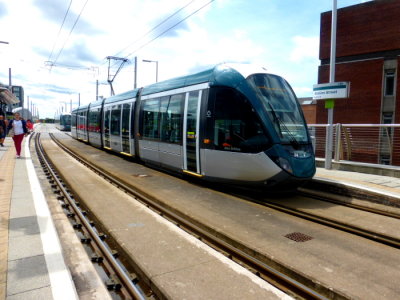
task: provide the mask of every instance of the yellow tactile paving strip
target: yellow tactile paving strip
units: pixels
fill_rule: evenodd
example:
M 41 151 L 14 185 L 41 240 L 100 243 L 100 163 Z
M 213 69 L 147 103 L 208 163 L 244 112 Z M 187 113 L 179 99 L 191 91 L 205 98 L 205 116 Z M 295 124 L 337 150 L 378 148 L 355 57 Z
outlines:
M 13 185 L 13 179 L 15 164 L 15 158 L 14 160 L 15 152 L 11 146 L 6 153 L 2 157 L 0 161 L 0 299 L 6 299 L 7 268 L 8 256 L 8 235 L 9 221 L 10 203 Z

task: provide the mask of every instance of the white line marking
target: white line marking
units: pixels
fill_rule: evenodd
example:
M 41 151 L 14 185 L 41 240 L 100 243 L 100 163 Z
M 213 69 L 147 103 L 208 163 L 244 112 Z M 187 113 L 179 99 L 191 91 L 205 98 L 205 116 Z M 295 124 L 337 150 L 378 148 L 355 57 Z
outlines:
M 53 298 L 58 300 L 61 299 L 79 299 L 76 292 L 75 286 L 73 283 L 71 275 L 64 261 L 61 247 L 48 206 L 35 171 L 31 158 L 29 147 L 29 141 L 31 136 L 25 140 L 25 154 L 27 171 L 36 212 L 37 214 L 37 220 L 39 225 L 41 238 L 43 246 L 44 255 L 49 273 L 51 287 Z

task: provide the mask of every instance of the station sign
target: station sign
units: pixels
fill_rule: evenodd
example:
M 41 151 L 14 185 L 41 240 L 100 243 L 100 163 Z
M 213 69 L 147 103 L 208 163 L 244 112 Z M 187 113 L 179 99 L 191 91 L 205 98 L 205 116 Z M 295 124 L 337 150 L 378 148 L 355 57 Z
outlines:
M 349 97 L 350 89 L 350 82 L 335 82 L 333 83 L 321 84 L 317 84 L 313 85 L 313 100 L 334 99 L 344 98 L 348 98 Z

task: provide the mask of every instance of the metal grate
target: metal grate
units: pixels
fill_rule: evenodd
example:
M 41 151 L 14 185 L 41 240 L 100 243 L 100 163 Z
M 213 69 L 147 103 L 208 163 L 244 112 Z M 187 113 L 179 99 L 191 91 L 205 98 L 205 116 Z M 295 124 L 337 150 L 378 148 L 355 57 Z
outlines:
M 305 242 L 313 239 L 313 237 L 311 237 L 305 234 L 298 232 L 295 232 L 285 235 L 285 237 L 292 240 L 296 242 Z

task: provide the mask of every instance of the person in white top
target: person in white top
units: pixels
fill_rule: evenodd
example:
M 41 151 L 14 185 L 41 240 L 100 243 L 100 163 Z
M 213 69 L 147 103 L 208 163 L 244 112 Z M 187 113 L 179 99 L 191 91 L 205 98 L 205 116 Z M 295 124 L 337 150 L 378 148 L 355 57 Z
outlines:
M 26 121 L 21 119 L 21 117 L 19 113 L 15 113 L 14 115 L 14 119 L 10 121 L 7 128 L 9 133 L 10 133 L 11 128 L 13 132 L 12 136 L 16 150 L 17 158 L 21 158 L 21 146 L 24 136 L 28 134 L 28 130 L 26 125 Z

